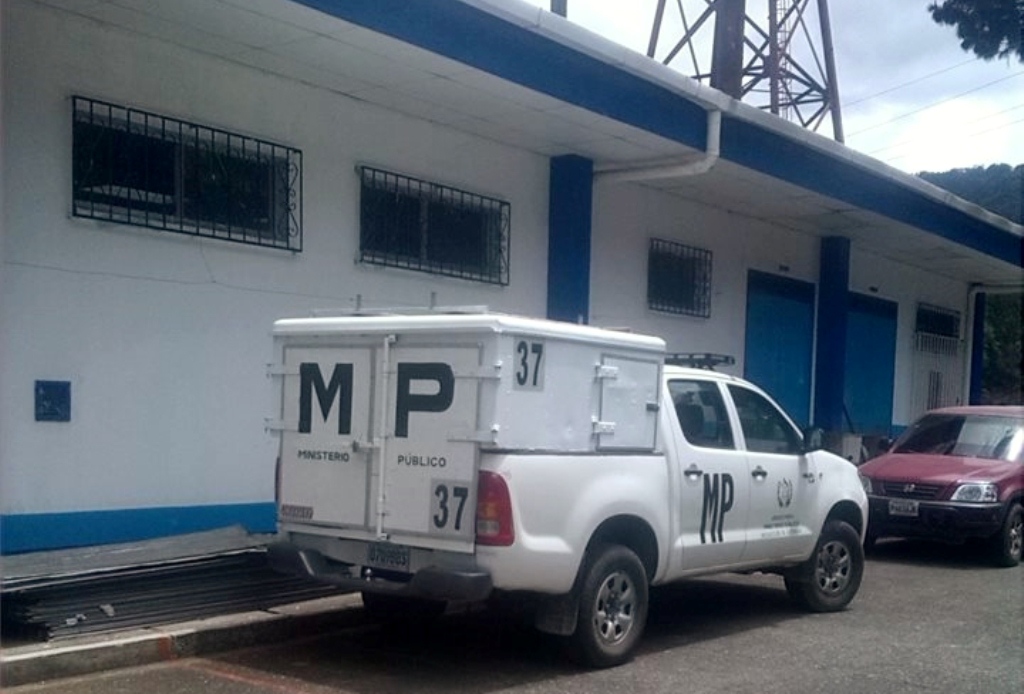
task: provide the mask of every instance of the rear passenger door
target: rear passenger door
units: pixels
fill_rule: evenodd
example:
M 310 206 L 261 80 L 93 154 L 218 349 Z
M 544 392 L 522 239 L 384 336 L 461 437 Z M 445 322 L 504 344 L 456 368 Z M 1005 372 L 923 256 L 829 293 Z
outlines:
M 811 526 L 818 485 L 816 470 L 810 457 L 803 453 L 802 437 L 790 420 L 772 401 L 757 391 L 731 383 L 727 388 L 734 404 L 739 424 L 739 434 L 749 470 L 748 477 L 750 484 L 749 529 L 744 559 L 752 561 L 773 560 L 806 556 L 813 547 L 817 530 Z
M 668 381 L 669 401 L 674 407 L 678 426 L 671 428 L 671 442 L 677 463 L 676 481 L 680 513 L 674 556 L 674 572 L 730 566 L 739 563 L 743 555 L 747 531 L 747 511 L 750 482 L 745 454 L 737 448 L 723 394 L 717 382 L 697 379 L 673 378 Z

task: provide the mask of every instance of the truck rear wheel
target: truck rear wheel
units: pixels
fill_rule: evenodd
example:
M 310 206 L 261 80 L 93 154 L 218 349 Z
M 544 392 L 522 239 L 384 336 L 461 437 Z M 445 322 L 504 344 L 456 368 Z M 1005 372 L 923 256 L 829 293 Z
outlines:
M 813 553 L 809 559 L 792 573 L 785 576 L 786 589 L 791 598 L 804 608 L 814 612 L 832 612 L 844 609 L 857 593 L 862 579 L 864 566 L 864 551 L 857 531 L 847 523 L 834 520 L 826 523 Z
M 645 627 L 648 611 L 648 584 L 645 569 L 636 554 L 628 548 L 617 545 L 600 545 L 587 553 L 579 591 L 579 612 L 576 629 L 570 638 L 574 656 L 583 664 L 599 668 L 612 667 L 628 660 Z

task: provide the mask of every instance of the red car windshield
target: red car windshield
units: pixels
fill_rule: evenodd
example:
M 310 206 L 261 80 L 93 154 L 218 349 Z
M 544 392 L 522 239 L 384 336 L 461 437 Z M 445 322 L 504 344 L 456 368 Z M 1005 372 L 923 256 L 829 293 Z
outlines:
M 1010 417 L 934 413 L 925 416 L 904 433 L 896 443 L 892 453 L 920 453 L 936 455 L 960 456 L 998 460 L 1024 462 L 1024 423 L 1017 419 Z

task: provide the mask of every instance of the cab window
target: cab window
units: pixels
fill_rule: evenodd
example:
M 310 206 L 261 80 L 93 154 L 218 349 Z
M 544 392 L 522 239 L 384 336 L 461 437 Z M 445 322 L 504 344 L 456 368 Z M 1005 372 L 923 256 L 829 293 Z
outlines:
M 748 450 L 756 452 L 783 454 L 796 454 L 801 452 L 802 446 L 800 435 L 777 408 L 768 400 L 756 392 L 730 384 L 729 389 L 735 404 Z
M 671 380 L 669 384 L 669 389 L 679 423 L 686 440 L 693 445 L 702 447 L 728 449 L 735 449 L 733 436 L 723 398 L 716 383 L 690 380 Z

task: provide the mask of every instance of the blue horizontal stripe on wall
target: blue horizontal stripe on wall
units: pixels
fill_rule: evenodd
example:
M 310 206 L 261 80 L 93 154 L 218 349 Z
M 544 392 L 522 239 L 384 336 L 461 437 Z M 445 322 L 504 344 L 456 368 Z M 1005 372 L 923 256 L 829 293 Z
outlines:
M 27 552 L 136 541 L 209 530 L 240 524 L 252 533 L 273 533 L 276 529 L 276 508 L 273 502 L 175 507 L 163 507 L 36 514 L 0 515 L 0 553 L 6 555 Z
M 1019 265 L 1024 257 L 1024 239 L 980 220 L 911 189 L 900 186 L 874 172 L 834 158 L 775 133 L 735 119 L 723 119 L 721 155 L 734 162 L 857 206 L 928 231 L 948 240 L 1009 263 Z
M 494 16 L 470 5 L 447 0 L 296 0 L 300 3 L 330 15 L 404 41 L 556 98 L 692 147 L 704 148 L 706 144 L 706 114 L 704 109 L 676 93 Z
M 705 111 L 686 97 L 612 65 L 603 62 L 467 4 L 453 0 L 295 0 L 301 4 L 458 61 L 558 99 L 692 147 L 706 147 Z M 1024 257 L 1024 239 L 987 223 L 854 164 L 837 159 L 757 125 L 726 115 L 722 125 L 722 157 L 731 161 L 936 234 L 941 237 L 1017 266 Z

